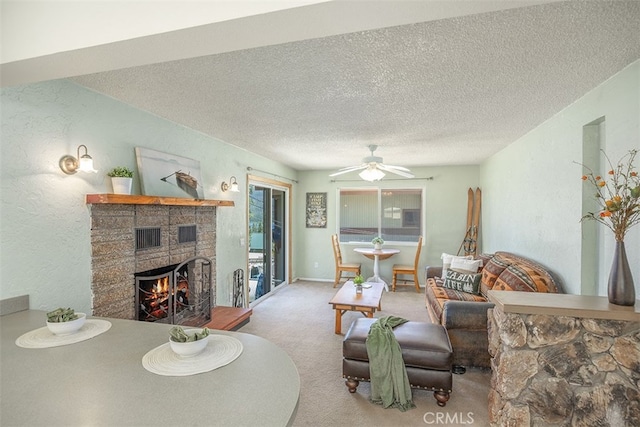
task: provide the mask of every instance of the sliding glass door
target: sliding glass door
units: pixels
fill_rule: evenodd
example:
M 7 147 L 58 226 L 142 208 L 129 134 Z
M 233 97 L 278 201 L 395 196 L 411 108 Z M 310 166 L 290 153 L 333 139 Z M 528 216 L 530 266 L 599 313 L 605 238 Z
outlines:
M 280 188 L 274 185 L 262 182 L 255 182 L 250 179 L 249 184 L 249 222 L 248 226 L 249 234 L 249 302 L 251 303 L 267 295 L 277 287 L 287 281 L 288 238 L 287 213 L 288 188 Z

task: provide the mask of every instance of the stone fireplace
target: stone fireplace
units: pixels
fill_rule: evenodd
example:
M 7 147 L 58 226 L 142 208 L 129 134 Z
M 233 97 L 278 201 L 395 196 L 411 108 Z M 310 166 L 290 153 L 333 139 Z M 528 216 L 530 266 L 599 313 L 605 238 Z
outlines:
M 93 315 L 98 316 L 138 320 L 138 311 L 136 305 L 136 274 L 179 265 L 191 259 L 206 259 L 211 261 L 206 270 L 210 283 L 210 289 L 203 289 L 201 293 L 209 295 L 211 309 L 215 306 L 216 294 L 216 258 L 215 254 L 216 240 L 216 206 L 233 206 L 233 202 L 162 198 L 145 196 L 125 196 L 104 194 L 100 195 L 87 195 L 87 204 L 91 205 L 91 240 Z M 200 266 L 189 274 L 195 275 L 202 274 Z

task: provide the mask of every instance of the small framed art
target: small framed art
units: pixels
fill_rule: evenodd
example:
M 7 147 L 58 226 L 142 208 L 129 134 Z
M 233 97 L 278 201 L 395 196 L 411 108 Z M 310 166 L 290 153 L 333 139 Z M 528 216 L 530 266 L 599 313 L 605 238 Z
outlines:
M 322 193 L 306 193 L 306 228 L 326 228 L 327 224 L 327 192 Z
M 197 160 L 140 147 L 136 147 L 135 150 L 143 195 L 204 199 L 203 187 L 200 169 L 200 162 Z

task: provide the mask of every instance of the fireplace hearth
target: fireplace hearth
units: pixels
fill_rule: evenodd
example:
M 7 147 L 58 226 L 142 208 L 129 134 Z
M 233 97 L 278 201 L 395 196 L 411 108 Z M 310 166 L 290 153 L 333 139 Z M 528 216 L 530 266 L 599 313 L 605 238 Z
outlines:
M 211 320 L 211 277 L 212 263 L 210 259 L 203 257 L 196 257 L 179 264 L 135 274 L 135 305 L 137 309 L 137 320 L 142 321 L 194 326 L 200 326 Z

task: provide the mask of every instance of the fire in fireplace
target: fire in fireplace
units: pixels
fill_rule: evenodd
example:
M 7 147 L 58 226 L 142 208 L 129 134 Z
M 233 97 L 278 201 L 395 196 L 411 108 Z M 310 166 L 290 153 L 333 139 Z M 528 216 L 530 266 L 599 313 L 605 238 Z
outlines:
M 195 326 L 201 326 L 211 321 L 211 291 L 212 287 L 211 278 L 212 263 L 208 258 L 200 257 L 194 257 L 182 263 L 135 274 L 137 320 L 144 321 Z

